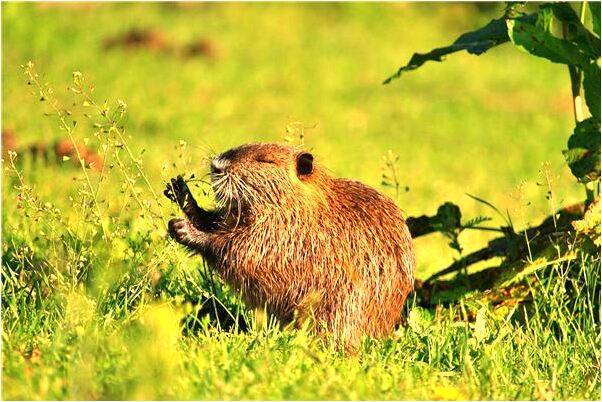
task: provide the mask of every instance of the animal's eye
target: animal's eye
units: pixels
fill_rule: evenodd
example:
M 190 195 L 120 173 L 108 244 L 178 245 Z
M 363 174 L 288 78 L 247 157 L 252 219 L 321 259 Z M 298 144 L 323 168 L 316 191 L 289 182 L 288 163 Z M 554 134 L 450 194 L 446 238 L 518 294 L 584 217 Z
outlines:
M 260 163 L 263 163 L 276 164 L 275 160 L 272 159 L 267 156 L 265 156 L 261 155 L 261 156 L 256 157 L 256 161 Z

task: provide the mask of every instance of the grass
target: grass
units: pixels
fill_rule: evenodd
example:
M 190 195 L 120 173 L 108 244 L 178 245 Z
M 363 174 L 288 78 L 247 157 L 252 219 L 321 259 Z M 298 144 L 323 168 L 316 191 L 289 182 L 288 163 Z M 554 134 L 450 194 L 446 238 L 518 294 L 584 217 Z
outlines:
M 34 161 L 25 154 L 3 158 L 2 189 L 2 395 L 3 399 L 599 399 L 600 384 L 599 253 L 580 252 L 576 260 L 553 264 L 536 273 L 541 281 L 523 281 L 537 295 L 528 307 L 502 310 L 467 299 L 459 305 L 428 311 L 409 304 L 408 325 L 398 329 L 390 340 L 366 340 L 358 355 L 346 356 L 304 330 L 283 330 L 260 313 L 244 310 L 236 295 L 214 277 L 209 269 L 165 238 L 165 221 L 178 211 L 160 197 L 164 180 L 181 172 L 204 175 L 203 159 L 210 150 L 220 151 L 244 142 L 283 140 L 293 122 L 303 122 L 305 143 L 335 175 L 353 177 L 393 195 L 379 183 L 388 149 L 397 155 L 402 190 L 396 201 L 410 215 L 431 214 L 447 199 L 460 205 L 466 217 L 493 213 L 464 194 L 472 193 L 511 213 L 520 226 L 537 222 L 550 212 L 540 165 L 548 161 L 557 208 L 584 198 L 560 155 L 572 126 L 568 73 L 557 66 L 526 56 L 507 46 L 480 58 L 461 54 L 384 87 L 378 84 L 413 53 L 446 43 L 458 34 L 498 15 L 499 5 L 480 9 L 468 4 L 215 4 L 191 5 L 125 3 L 96 5 L 70 4 L 56 5 L 3 3 L 2 127 L 14 129 L 21 145 L 70 135 L 101 149 L 110 167 L 101 173 Z M 158 28 L 173 43 L 186 43 L 197 37 L 209 37 L 219 51 L 216 60 L 182 59 L 145 50 L 102 50 L 102 41 L 133 26 Z M 431 236 L 417 241 L 418 277 L 424 278 L 455 257 L 442 238 Z M 211 315 L 221 304 L 250 323 L 247 330 L 221 328 Z M 489 236 L 480 232 L 460 236 L 467 253 L 482 246 Z M 21 65 L 32 59 L 40 75 L 29 87 Z M 115 126 L 102 115 L 106 98 L 110 114 L 124 115 Z M 193 190 L 201 196 L 204 185 Z M 210 205 L 210 193 L 202 201 Z

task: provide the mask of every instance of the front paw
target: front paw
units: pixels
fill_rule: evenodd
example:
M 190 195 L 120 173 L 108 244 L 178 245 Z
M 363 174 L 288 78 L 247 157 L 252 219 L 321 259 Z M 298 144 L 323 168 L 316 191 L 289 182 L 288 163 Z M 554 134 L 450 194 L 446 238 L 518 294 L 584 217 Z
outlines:
M 186 183 L 181 175 L 178 175 L 176 179 L 171 179 L 170 183 L 166 183 L 166 188 L 163 193 L 169 199 L 173 202 L 176 202 L 180 208 L 184 207 L 188 200 L 193 200 L 192 195 Z
M 182 244 L 188 245 L 192 243 L 193 239 L 191 235 L 190 224 L 187 220 L 178 218 L 176 219 L 171 219 L 168 224 L 168 228 L 169 234 L 173 239 Z

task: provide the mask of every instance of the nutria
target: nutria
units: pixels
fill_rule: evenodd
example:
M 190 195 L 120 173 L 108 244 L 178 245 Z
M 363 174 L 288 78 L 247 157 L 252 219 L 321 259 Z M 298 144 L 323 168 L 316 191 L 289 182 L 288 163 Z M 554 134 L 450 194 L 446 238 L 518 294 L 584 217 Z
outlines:
M 17 147 L 17 142 L 15 132 L 9 129 L 2 129 L 1 134 L 1 138 L 2 156 L 7 155 L 9 151 L 16 151 Z
M 331 333 L 336 343 L 347 348 L 356 348 L 363 334 L 374 337 L 387 336 L 400 320 L 404 301 L 413 288 L 415 260 L 411 237 L 401 212 L 393 201 L 371 188 L 356 181 L 332 177 L 309 153 L 297 147 L 275 144 L 248 144 L 230 150 L 211 159 L 211 177 L 217 206 L 214 211 L 203 210 L 197 204 L 182 177 L 172 179 L 164 193 L 181 207 L 187 219 L 171 219 L 168 226 L 170 236 L 180 243 L 201 254 L 226 282 L 241 292 L 246 303 L 254 307 L 264 307 L 284 322 L 301 317 L 312 317 L 318 331 Z
M 127 48 L 131 49 L 142 48 L 147 48 L 154 52 L 159 53 L 168 50 L 171 48 L 163 32 L 156 30 L 134 28 L 123 34 L 112 37 L 105 40 L 103 45 L 106 50 L 110 50 L 114 48 Z
M 201 38 L 191 42 L 187 45 L 183 47 L 181 53 L 184 58 L 204 57 L 210 60 L 215 60 L 218 56 L 218 51 L 216 46 L 214 42 L 206 38 Z
M 79 159 L 80 156 L 83 160 L 85 166 L 96 171 L 102 171 L 103 165 L 103 161 L 99 154 L 89 148 L 83 143 L 73 140 L 68 137 L 58 139 L 54 144 L 54 152 L 58 163 L 62 162 L 65 157 L 69 158 L 76 167 L 81 166 Z
M 103 160 L 99 154 L 79 141 L 73 140 L 68 137 L 59 138 L 51 145 L 44 141 L 39 141 L 31 143 L 25 147 L 17 148 L 17 140 L 15 132 L 7 129 L 2 131 L 2 155 L 5 156 L 8 151 L 13 151 L 19 154 L 28 154 L 34 162 L 52 163 L 54 159 L 59 164 L 63 162 L 65 158 L 69 158 L 72 162 L 73 166 L 77 167 L 81 166 L 78 157 L 78 151 L 86 167 L 94 170 L 101 171 L 103 167 Z

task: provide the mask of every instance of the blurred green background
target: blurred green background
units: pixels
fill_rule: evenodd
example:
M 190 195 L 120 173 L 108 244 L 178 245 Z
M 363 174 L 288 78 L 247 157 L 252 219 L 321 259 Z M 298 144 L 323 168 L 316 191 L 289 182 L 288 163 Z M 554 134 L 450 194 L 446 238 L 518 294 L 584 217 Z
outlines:
M 16 135 L 17 162 L 3 154 L 2 191 L 2 399 L 78 400 L 177 399 L 423 400 L 444 399 L 595 399 L 600 386 L 599 331 L 599 258 L 554 264 L 549 280 L 536 288 L 528 315 L 513 295 L 494 307 L 483 305 L 485 298 L 427 310 L 407 301 L 407 323 L 383 340 L 366 339 L 360 355 L 347 355 L 306 329 L 282 330 L 275 321 L 242 306 L 236 293 L 217 282 L 200 260 L 166 238 L 165 222 L 181 212 L 161 195 L 165 180 L 180 173 L 204 175 L 209 154 L 253 141 L 284 141 L 303 126 L 304 143 L 334 175 L 355 178 L 392 196 L 408 216 L 431 215 L 447 200 L 459 204 L 466 220 L 482 214 L 493 217 L 490 227 L 506 224 L 488 207 L 465 195 L 471 193 L 510 213 L 517 230 L 540 221 L 554 209 L 582 200 L 584 195 L 565 164 L 561 151 L 574 127 L 567 68 L 522 53 L 508 43 L 480 57 L 459 53 L 442 63 L 430 63 L 385 87 L 380 83 L 414 54 L 451 43 L 461 33 L 480 27 L 504 12 L 500 3 L 13 3 L 2 3 L 2 130 Z M 76 120 L 75 141 L 101 153 L 115 166 L 101 173 L 74 167 L 73 160 L 34 161 L 27 147 L 52 143 L 67 136 L 48 105 L 28 82 L 21 65 L 33 62 L 43 84 L 48 82 L 60 107 L 73 112 L 64 123 Z M 83 106 L 81 97 L 69 91 L 75 70 L 82 73 L 97 102 L 115 108 L 119 100 L 126 103 L 125 141 L 116 134 L 95 136 L 93 108 Z M 417 278 L 424 278 L 459 257 L 441 234 L 417 238 Z M 400 194 L 381 183 L 388 152 L 396 156 Z M 466 253 L 484 246 L 492 232 L 463 231 L 459 239 Z M 220 306 L 249 327 L 230 331 L 215 306 Z M 211 194 L 191 187 L 203 204 L 211 204 Z M 547 179 L 540 173 L 545 163 Z
M 380 83 L 415 53 L 451 43 L 459 34 L 480 26 L 502 14 L 503 4 L 441 3 L 59 3 L 10 3 L 2 5 L 2 126 L 15 131 L 19 146 L 64 137 L 56 121 L 41 114 L 48 110 L 30 92 L 20 66 L 30 60 L 66 105 L 71 99 L 67 89 L 73 71 L 81 71 L 94 86 L 96 99 L 123 100 L 129 105 L 125 131 L 131 136 L 129 147 L 142 154 L 146 170 L 156 191 L 162 190 L 161 166 L 173 162 L 180 139 L 187 142 L 196 166 L 203 171 L 203 157 L 243 143 L 261 141 L 283 141 L 291 124 L 303 123 L 306 145 L 336 175 L 358 179 L 395 197 L 395 192 L 382 186 L 383 157 L 390 150 L 399 156 L 398 166 L 400 185 L 409 189 L 396 196 L 399 206 L 410 216 L 435 213 L 438 206 L 447 200 L 459 204 L 466 218 L 495 213 L 464 194 L 471 193 L 490 202 L 502 211 L 508 210 L 518 227 L 539 222 L 551 209 L 540 172 L 543 162 L 550 162 L 556 207 L 579 201 L 583 196 L 560 154 L 573 126 L 568 72 L 561 66 L 528 56 L 506 44 L 480 57 L 457 53 L 443 63 L 430 63 L 385 87 Z M 36 182 L 38 190 L 59 205 L 67 198 L 65 190 L 79 171 L 53 166 L 36 166 L 24 174 Z M 455 255 L 438 234 L 416 240 L 419 278 L 451 262 Z M 152 31 L 162 45 L 104 47 L 105 42 L 125 37 L 134 30 Z M 459 239 L 467 252 L 481 247 L 489 236 L 481 232 L 463 233 Z M 205 47 L 199 54 L 184 58 L 181 50 L 196 42 Z M 92 127 L 81 123 L 76 130 L 78 138 L 91 138 Z M 526 182 L 520 195 L 517 190 L 520 181 Z M 3 201 L 10 202 L 10 195 L 3 194 Z M 504 223 L 496 217 L 492 226 Z

